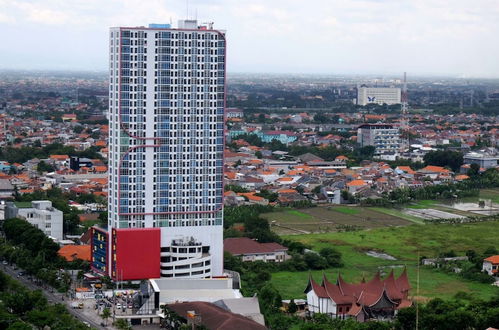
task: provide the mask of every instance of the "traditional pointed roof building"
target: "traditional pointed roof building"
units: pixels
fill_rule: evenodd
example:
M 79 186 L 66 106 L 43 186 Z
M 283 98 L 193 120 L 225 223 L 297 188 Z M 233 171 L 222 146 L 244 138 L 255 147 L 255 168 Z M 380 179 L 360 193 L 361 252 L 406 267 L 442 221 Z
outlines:
M 317 313 L 322 313 L 327 314 L 334 318 L 354 318 L 358 321 L 363 322 L 372 319 L 386 319 L 393 318 L 396 314 L 398 309 L 412 306 L 412 302 L 408 298 L 408 293 L 411 288 L 409 282 L 406 268 L 398 278 L 395 278 L 393 271 L 383 280 L 379 272 L 367 283 L 364 278 L 359 284 L 347 283 L 339 273 L 336 283 L 332 284 L 324 275 L 320 286 L 310 275 L 308 284 L 305 290 L 307 297 L 308 306 L 310 314 Z

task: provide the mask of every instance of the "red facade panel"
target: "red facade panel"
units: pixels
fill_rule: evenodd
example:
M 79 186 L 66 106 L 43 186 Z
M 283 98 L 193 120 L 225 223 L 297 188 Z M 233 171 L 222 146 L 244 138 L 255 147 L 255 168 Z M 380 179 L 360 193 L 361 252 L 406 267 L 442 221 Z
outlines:
M 160 277 L 160 228 L 142 228 L 134 229 L 113 229 L 112 236 L 112 257 L 111 261 L 112 265 L 112 278 L 118 281 L 137 280 Z

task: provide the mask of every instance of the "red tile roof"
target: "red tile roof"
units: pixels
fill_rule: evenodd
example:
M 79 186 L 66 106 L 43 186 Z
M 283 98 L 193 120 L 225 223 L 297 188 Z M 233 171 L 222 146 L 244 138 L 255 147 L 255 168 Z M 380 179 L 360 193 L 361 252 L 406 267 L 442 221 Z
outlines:
M 493 264 L 499 264 L 499 255 L 493 255 L 495 256 L 491 256 L 483 260 L 486 261 L 487 261 Z

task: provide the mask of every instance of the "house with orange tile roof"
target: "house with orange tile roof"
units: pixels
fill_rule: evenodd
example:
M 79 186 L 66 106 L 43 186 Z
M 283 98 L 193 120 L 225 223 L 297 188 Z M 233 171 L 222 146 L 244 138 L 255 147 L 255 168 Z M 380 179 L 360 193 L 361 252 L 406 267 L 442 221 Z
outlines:
M 451 173 L 451 171 L 443 167 L 439 166 L 437 166 L 429 165 L 417 171 L 418 176 L 428 177 L 431 179 L 435 179 L 438 177 L 448 177 Z
M 93 169 L 94 173 L 106 173 L 107 171 L 107 167 L 105 166 L 94 166 Z
M 89 245 L 65 245 L 59 249 L 58 254 L 60 256 L 67 260 L 69 262 L 73 261 L 78 259 L 86 261 L 91 261 L 91 246 Z
M 399 166 L 395 169 L 400 171 L 404 173 L 406 173 L 412 175 L 413 175 L 417 172 L 415 171 L 409 166 Z
M 358 190 L 367 186 L 368 186 L 368 183 L 365 181 L 361 179 L 357 179 L 349 182 L 346 185 L 350 193 L 354 193 L 358 191 Z
M 255 195 L 255 192 L 249 192 L 247 193 L 237 193 L 238 196 L 242 196 L 243 197 L 246 199 L 248 204 L 268 205 L 269 201 L 266 199 L 260 196 Z
M 482 271 L 485 272 L 491 276 L 496 276 L 499 271 L 499 255 L 493 255 L 483 260 Z
M 457 181 L 462 181 L 466 180 L 470 178 L 468 175 L 462 174 L 460 175 L 456 175 L 454 179 Z
M 107 142 L 103 140 L 100 140 L 95 142 L 95 146 L 100 147 L 105 147 L 107 146 Z

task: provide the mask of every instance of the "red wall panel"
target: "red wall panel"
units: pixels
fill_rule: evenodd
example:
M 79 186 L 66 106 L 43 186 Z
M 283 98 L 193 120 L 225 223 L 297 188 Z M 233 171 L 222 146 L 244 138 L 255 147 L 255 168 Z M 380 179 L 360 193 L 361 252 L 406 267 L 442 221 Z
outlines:
M 113 256 L 111 260 L 113 273 L 112 275 L 113 279 L 118 281 L 137 280 L 160 277 L 160 228 L 144 228 L 134 229 L 113 229 L 113 238 L 112 242 Z

